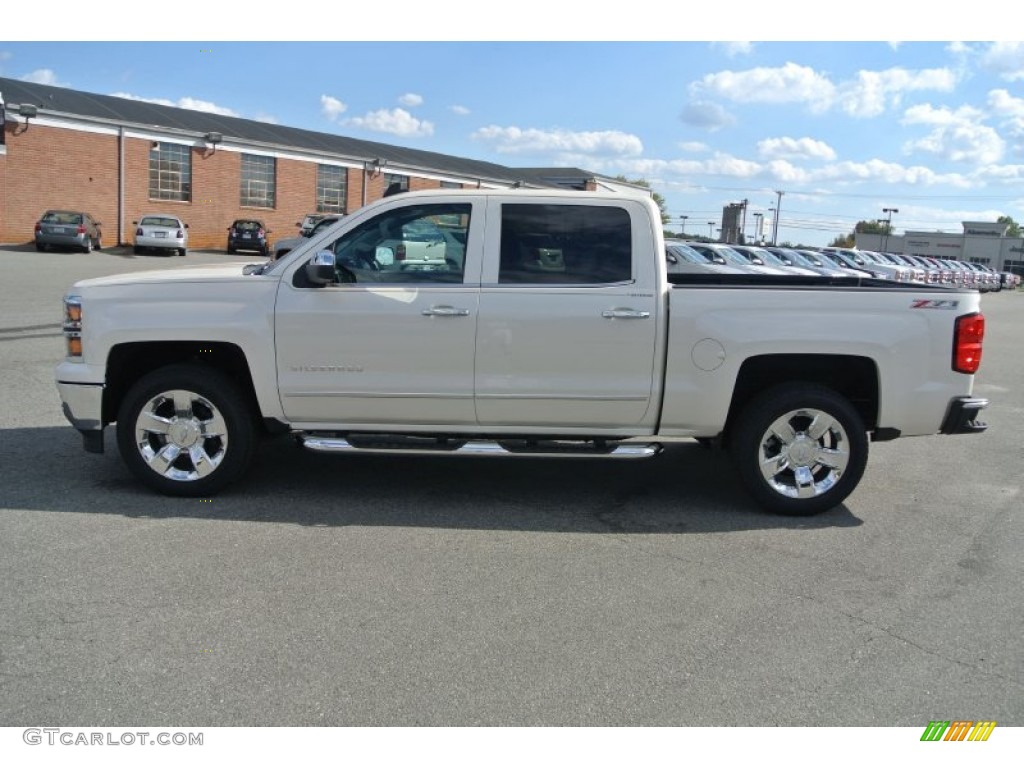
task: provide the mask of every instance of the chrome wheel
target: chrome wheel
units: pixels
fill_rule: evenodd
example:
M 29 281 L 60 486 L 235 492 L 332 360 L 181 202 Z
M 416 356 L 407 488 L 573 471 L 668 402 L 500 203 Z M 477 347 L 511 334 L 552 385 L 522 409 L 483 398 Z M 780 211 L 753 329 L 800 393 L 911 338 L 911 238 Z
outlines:
M 824 494 L 833 489 L 844 474 L 850 458 L 850 440 L 841 423 L 824 411 L 810 408 L 802 408 L 787 412 L 772 422 L 761 438 L 758 458 L 762 478 L 778 493 L 791 498 L 812 498 Z
M 210 400 L 195 392 L 183 389 L 164 391 L 148 400 L 140 410 L 134 424 L 135 443 L 140 456 L 152 471 L 165 478 L 181 482 L 195 481 L 209 476 L 222 463 L 228 448 L 228 429 L 224 416 Z
M 737 416 L 731 434 L 727 436 L 740 478 L 749 494 L 768 511 L 786 515 L 808 515 L 820 513 L 841 503 L 855 488 L 863 475 L 868 455 L 867 433 L 862 416 L 847 398 L 833 390 L 815 383 L 795 382 L 776 385 L 753 398 Z

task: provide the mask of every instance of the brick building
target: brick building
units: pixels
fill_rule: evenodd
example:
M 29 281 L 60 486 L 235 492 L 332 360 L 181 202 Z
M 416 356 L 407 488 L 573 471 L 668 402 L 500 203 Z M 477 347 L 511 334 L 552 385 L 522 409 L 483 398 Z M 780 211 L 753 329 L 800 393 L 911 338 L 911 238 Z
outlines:
M 173 212 L 189 224 L 190 248 L 225 248 L 227 228 L 235 218 L 260 218 L 274 233 L 272 240 L 297 234 L 296 224 L 306 213 L 347 213 L 381 197 L 390 185 L 406 190 L 452 187 L 506 188 L 516 186 L 590 189 L 636 186 L 574 168 L 511 168 L 492 163 L 295 128 L 10 79 L 0 78 L 0 243 L 26 243 L 32 240 L 35 221 L 49 207 L 87 211 L 103 224 L 103 245 L 132 244 L 135 220 L 145 213 Z

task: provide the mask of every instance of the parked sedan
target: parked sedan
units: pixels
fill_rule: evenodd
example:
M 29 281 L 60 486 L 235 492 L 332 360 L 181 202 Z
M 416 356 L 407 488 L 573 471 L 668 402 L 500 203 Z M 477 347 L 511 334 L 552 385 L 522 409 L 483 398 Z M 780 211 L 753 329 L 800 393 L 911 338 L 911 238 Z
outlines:
M 98 250 L 102 247 L 101 238 L 100 222 L 95 221 L 91 215 L 85 212 L 62 210 L 47 210 L 35 225 L 34 236 L 36 250 L 44 251 L 49 247 L 58 247 L 79 249 L 89 254 L 94 248 Z
M 133 222 L 136 227 L 133 251 L 136 255 L 148 250 L 176 252 L 179 256 L 185 256 L 187 252 L 188 226 L 179 218 L 172 214 L 148 214 Z
M 234 221 L 228 229 L 227 252 L 233 255 L 236 251 L 243 250 L 256 251 L 264 256 L 268 256 L 270 252 L 269 242 L 267 238 L 271 231 L 267 229 L 261 220 L 253 219 L 240 219 Z

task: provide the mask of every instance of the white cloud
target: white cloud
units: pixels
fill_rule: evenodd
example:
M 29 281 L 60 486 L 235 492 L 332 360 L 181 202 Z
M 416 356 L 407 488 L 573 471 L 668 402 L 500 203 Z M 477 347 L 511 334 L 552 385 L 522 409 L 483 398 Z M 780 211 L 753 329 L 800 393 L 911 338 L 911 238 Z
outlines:
M 735 117 L 720 105 L 710 102 L 697 100 L 691 102 L 684 107 L 681 118 L 685 124 L 711 131 L 715 131 L 721 128 L 735 123 Z
M 708 145 L 702 142 L 694 141 L 688 141 L 686 142 L 680 142 L 678 145 L 680 149 L 686 152 L 697 153 L 702 153 L 708 151 Z
M 201 111 L 226 116 L 237 117 L 240 115 L 230 108 L 222 107 L 211 102 L 190 97 L 184 97 L 178 100 L 177 106 L 186 109 Z
M 233 117 L 240 117 L 238 113 L 228 108 L 219 106 L 211 102 L 190 97 L 183 97 L 175 101 L 163 98 L 148 98 L 125 92 L 114 92 L 111 96 L 160 105 L 193 110 Z
M 382 109 L 370 112 L 363 117 L 349 118 L 343 124 L 377 132 L 386 133 L 404 137 L 423 136 L 429 136 L 434 133 L 434 125 L 428 121 L 417 119 L 404 109 L 397 108 L 392 110 Z
M 479 129 L 472 134 L 472 139 L 492 143 L 499 153 L 512 154 L 538 152 L 581 153 L 585 155 L 639 155 L 643 150 L 642 142 L 637 136 L 619 131 L 584 131 L 576 132 L 561 130 L 522 129 L 514 126 L 504 127 L 492 125 Z
M 41 68 L 22 76 L 20 80 L 43 85 L 50 85 L 58 87 L 67 87 L 68 84 L 60 81 L 53 69 Z
M 411 107 L 417 107 L 423 105 L 423 97 L 414 93 L 406 93 L 399 97 L 398 102 L 404 106 Z
M 906 125 L 921 125 L 932 126 L 931 132 L 922 138 L 907 142 L 904 146 L 905 151 L 923 151 L 952 161 L 986 165 L 998 162 L 1005 152 L 1005 143 L 994 129 L 981 123 L 985 116 L 979 109 L 967 106 L 952 110 L 944 107 L 936 109 L 929 104 L 921 104 L 907 109 L 901 122 Z
M 880 71 L 860 70 L 854 79 L 837 83 L 812 68 L 789 62 L 781 67 L 759 67 L 743 71 L 723 71 L 706 75 L 689 87 L 692 96 L 708 93 L 739 103 L 785 104 L 804 103 L 814 112 L 823 112 L 838 105 L 848 114 L 857 117 L 873 117 L 899 104 L 903 94 L 920 90 L 953 91 L 958 77 L 951 69 L 941 68 L 914 70 L 896 68 Z
M 761 156 L 767 158 L 805 158 L 830 161 L 836 159 L 836 153 L 827 143 L 806 137 L 798 139 L 786 137 L 768 138 L 757 143 L 758 151 Z
M 280 124 L 277 118 L 271 115 L 263 113 L 258 113 L 254 119 L 259 122 L 270 124 Z
M 8 51 L 0 51 L 0 62 L 4 62 L 10 60 L 14 55 Z
M 925 90 L 949 92 L 956 88 L 957 76 L 950 69 L 940 68 L 913 71 L 900 68 L 892 68 L 884 71 L 859 70 L 855 80 L 843 83 L 839 86 L 837 98 L 840 105 L 847 114 L 856 117 L 876 117 L 890 107 L 898 107 L 903 93 Z
M 988 97 L 988 105 L 998 115 L 1015 117 L 1024 116 L 1024 98 L 1013 97 L 1006 89 L 996 89 L 989 92 Z
M 732 41 L 728 42 L 715 42 L 711 43 L 712 47 L 722 49 L 728 57 L 733 58 L 740 55 L 748 55 L 753 52 L 753 44 L 748 41 Z
M 762 163 L 739 158 L 723 153 L 716 153 L 713 157 L 703 160 L 665 160 L 646 158 L 626 159 L 618 162 L 608 172 L 621 172 L 630 176 L 637 175 L 648 179 L 661 178 L 671 181 L 678 176 L 689 185 L 695 184 L 697 177 L 716 176 L 745 181 L 756 181 L 767 184 L 789 184 L 807 186 L 826 184 L 833 192 L 838 185 L 873 184 L 911 184 L 964 188 L 975 186 L 985 179 L 976 173 L 969 176 L 956 173 L 940 174 L 924 166 L 906 166 L 877 159 L 861 162 L 845 162 L 833 163 L 812 169 L 804 169 L 786 160 L 778 159 Z
M 470 114 L 470 110 L 466 107 L 461 105 L 453 105 L 448 109 L 454 113 L 461 116 L 465 116 Z
M 981 55 L 981 65 L 987 69 L 996 73 L 1010 82 L 1024 79 L 1024 43 L 1018 41 L 1014 42 L 1003 41 L 992 43 L 988 49 Z
M 322 115 L 332 122 L 337 121 L 341 114 L 347 111 L 348 106 L 333 96 L 322 94 L 320 98 L 321 110 Z
M 698 94 L 705 92 L 740 103 L 772 103 L 777 104 L 805 102 L 814 107 L 826 108 L 834 97 L 835 87 L 828 79 L 811 68 L 788 62 L 784 66 L 775 68 L 759 67 L 743 71 L 723 71 L 706 75 L 699 81 L 691 85 L 691 93 Z

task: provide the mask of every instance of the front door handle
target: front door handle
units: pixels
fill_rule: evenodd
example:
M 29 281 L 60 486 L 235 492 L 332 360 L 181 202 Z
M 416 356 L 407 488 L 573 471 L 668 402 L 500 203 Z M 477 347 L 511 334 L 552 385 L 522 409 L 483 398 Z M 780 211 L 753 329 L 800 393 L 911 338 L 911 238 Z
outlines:
M 468 309 L 460 308 L 445 305 L 443 306 L 435 306 L 422 310 L 422 315 L 427 316 L 456 317 L 470 316 L 470 312 Z
M 603 310 L 602 317 L 608 319 L 645 319 L 650 317 L 650 312 L 625 308 L 618 308 L 610 310 Z

